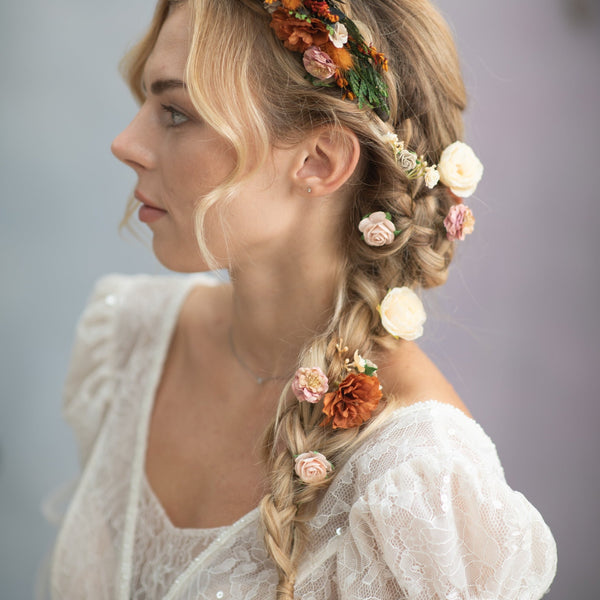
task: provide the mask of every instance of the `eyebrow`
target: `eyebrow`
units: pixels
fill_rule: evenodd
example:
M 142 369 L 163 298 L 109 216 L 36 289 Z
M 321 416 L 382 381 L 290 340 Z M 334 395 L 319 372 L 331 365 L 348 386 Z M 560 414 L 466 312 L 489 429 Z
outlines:
M 185 89 L 186 87 L 185 83 L 181 80 L 175 79 L 160 79 L 153 82 L 150 87 L 151 93 L 154 95 L 159 95 L 168 90 L 173 89 Z M 145 94 L 146 88 L 145 86 L 142 82 L 142 88 Z

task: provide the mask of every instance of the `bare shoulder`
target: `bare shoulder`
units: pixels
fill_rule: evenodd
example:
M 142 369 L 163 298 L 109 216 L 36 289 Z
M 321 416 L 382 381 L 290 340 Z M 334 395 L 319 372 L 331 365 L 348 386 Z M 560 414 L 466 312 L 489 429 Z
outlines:
M 471 416 L 469 411 L 450 383 L 431 360 L 416 343 L 400 341 L 391 348 L 383 350 L 377 357 L 377 363 L 379 367 L 377 374 L 387 395 L 395 397 L 400 406 L 407 406 L 422 401 L 433 399 L 456 407 L 463 411 L 467 416 Z

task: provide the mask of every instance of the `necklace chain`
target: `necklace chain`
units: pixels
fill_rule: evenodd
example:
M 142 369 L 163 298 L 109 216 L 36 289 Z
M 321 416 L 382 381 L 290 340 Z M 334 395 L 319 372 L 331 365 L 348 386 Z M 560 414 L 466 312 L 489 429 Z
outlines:
M 229 345 L 233 355 L 241 367 L 247 371 L 251 375 L 258 385 L 261 385 L 267 382 L 279 380 L 283 381 L 289 378 L 288 377 L 282 376 L 276 376 L 272 375 L 268 376 L 263 376 L 257 375 L 253 369 L 247 365 L 243 359 L 239 355 L 236 349 L 233 338 L 233 333 L 230 327 L 228 334 Z

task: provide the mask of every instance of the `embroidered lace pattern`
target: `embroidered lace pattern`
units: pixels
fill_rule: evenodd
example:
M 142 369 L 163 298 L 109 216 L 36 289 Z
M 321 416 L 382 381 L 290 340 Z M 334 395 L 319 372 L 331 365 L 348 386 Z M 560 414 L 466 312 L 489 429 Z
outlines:
M 224 531 L 224 527 L 209 529 L 187 529 L 177 528 L 172 524 L 150 486 L 145 476 L 143 475 L 139 514 L 134 545 L 134 556 L 139 557 L 134 563 L 134 571 L 132 579 L 132 600 L 146 600 L 164 597 L 180 573 Z
M 256 509 L 231 526 L 204 530 L 177 529 L 171 524 L 144 478 L 144 459 L 149 417 L 170 336 L 182 301 L 193 285 L 212 280 L 205 278 L 126 277 L 110 276 L 100 281 L 79 324 L 65 394 L 64 412 L 77 437 L 84 469 L 58 535 L 52 561 L 51 586 L 54 599 L 210 599 L 261 600 L 275 597 L 276 571 L 263 546 Z M 304 600 L 438 600 L 535 600 L 548 589 L 556 569 L 556 549 L 551 533 L 534 506 L 507 485 L 494 446 L 478 424 L 453 407 L 429 400 L 401 409 L 341 467 L 310 523 L 307 557 L 300 567 L 295 596 Z

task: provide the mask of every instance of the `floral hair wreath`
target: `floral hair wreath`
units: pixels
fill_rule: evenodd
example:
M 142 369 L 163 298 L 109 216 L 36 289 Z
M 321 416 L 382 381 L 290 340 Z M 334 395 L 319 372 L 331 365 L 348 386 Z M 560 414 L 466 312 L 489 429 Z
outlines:
M 264 0 L 263 6 L 271 15 L 271 27 L 287 49 L 302 54 L 302 62 L 307 73 L 307 78 L 315 87 L 339 87 L 342 92 L 342 99 L 357 100 L 359 108 L 372 108 L 383 121 L 389 119 L 388 89 L 381 72 L 388 70 L 387 58 L 370 44 L 365 41 L 357 26 L 340 8 L 341 0 Z

